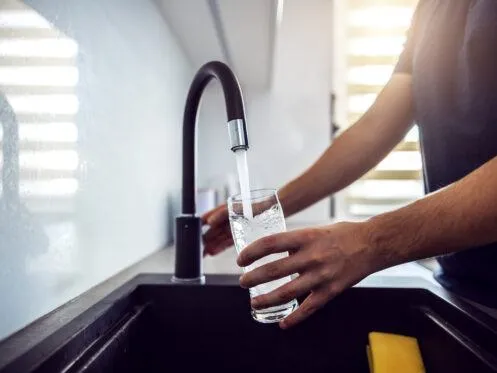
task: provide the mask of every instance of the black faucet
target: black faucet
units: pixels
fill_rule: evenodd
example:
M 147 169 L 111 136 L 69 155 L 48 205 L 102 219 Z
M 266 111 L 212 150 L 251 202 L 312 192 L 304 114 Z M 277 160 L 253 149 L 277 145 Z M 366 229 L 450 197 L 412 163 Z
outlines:
M 248 144 L 243 101 L 240 86 L 234 74 L 226 64 L 216 61 L 206 63 L 201 67 L 195 76 L 189 90 L 184 112 L 183 125 L 183 159 L 182 200 L 182 214 L 176 218 L 176 255 L 174 281 L 179 282 L 193 282 L 204 283 L 202 268 L 202 243 L 201 230 L 202 226 L 201 219 L 196 214 L 196 179 L 195 174 L 196 166 L 195 162 L 196 158 L 195 135 L 198 108 L 204 89 L 212 78 L 216 78 L 221 84 L 224 95 L 226 107 L 228 128 L 232 151 L 247 150 Z

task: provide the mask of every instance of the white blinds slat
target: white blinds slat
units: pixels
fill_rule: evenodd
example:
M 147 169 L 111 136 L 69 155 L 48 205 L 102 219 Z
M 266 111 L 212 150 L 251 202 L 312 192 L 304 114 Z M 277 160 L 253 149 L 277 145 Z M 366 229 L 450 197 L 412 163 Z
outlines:
M 367 111 L 374 102 L 378 93 L 391 76 L 393 69 L 402 50 L 417 0 L 378 0 L 364 1 L 350 0 L 348 4 L 347 25 L 347 73 L 346 77 L 347 91 L 347 115 L 351 124 Z M 419 136 L 417 127 L 413 127 L 406 136 L 403 142 L 371 171 L 360 180 L 352 185 L 347 191 L 346 204 L 349 214 L 356 216 L 369 216 L 400 207 L 413 200 L 422 196 L 423 188 L 421 177 L 422 160 L 419 151 Z

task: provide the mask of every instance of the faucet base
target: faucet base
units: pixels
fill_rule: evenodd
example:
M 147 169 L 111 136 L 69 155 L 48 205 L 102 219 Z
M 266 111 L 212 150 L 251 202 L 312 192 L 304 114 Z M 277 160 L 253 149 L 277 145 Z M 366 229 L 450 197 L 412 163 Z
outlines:
M 205 277 L 203 274 L 201 277 L 192 279 L 188 278 L 189 279 L 178 278 L 175 276 L 172 277 L 171 280 L 173 283 L 189 285 L 190 284 L 205 284 Z
M 176 218 L 176 257 L 174 278 L 179 282 L 199 282 L 203 279 L 202 266 L 202 242 L 201 231 L 202 223 L 200 218 L 194 215 L 181 215 Z

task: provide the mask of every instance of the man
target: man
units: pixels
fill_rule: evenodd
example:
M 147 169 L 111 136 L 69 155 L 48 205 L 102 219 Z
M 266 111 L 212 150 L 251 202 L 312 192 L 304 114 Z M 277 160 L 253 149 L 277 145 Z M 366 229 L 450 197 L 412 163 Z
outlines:
M 294 273 L 301 275 L 276 291 L 252 299 L 253 308 L 263 308 L 285 303 L 295 297 L 309 294 L 298 310 L 281 322 L 281 328 L 288 328 L 302 321 L 337 295 L 370 274 L 390 266 L 426 257 L 439 256 L 441 271 L 435 277 L 445 287 L 469 299 L 491 307 L 497 306 L 497 0 L 421 0 L 415 13 L 406 44 L 391 78 L 367 113 L 356 123 L 339 137 L 305 173 L 282 188 L 279 192 L 285 215 L 291 215 L 352 183 L 381 161 L 403 138 L 414 122 L 419 125 L 424 167 L 425 186 L 428 196 L 400 209 L 357 223 L 340 223 L 328 226 L 283 233 L 261 239 L 246 248 L 238 258 L 238 265 L 246 266 L 259 258 L 275 252 L 292 250 L 292 256 L 257 268 L 241 277 L 241 286 L 249 287 Z M 212 227 L 205 237 L 206 254 L 215 254 L 231 244 L 226 207 L 220 207 L 204 216 L 204 222 Z

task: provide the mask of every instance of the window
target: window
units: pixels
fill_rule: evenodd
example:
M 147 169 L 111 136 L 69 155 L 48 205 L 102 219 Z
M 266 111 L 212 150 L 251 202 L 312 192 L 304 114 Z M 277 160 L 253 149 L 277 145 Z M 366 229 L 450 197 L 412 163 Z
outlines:
M 343 60 L 341 67 L 347 71 L 341 83 L 343 87 L 341 94 L 346 99 L 341 101 L 342 111 L 342 121 L 348 126 L 352 125 L 371 105 L 382 88 L 390 77 L 402 49 L 417 0 L 347 0 L 336 12 L 336 16 L 341 18 L 339 27 L 344 29 L 339 36 L 344 47 L 338 49 L 338 58 Z M 343 194 L 341 207 L 337 214 L 349 217 L 368 217 L 400 207 L 423 195 L 421 171 L 422 165 L 419 149 L 417 128 L 414 127 L 392 153 L 360 180 L 349 187 Z
M 3 148 L 13 137 L 19 152 L 6 153 L 16 157 L 14 161 L 19 167 L 18 191 L 21 203 L 29 208 L 31 213 L 47 215 L 56 220 L 70 218 L 73 211 L 74 197 L 78 189 L 78 180 L 79 158 L 77 150 L 78 131 L 75 121 L 79 106 L 76 90 L 79 74 L 76 59 L 78 52 L 78 43 L 59 31 L 35 11 L 19 1 L 12 1 L 0 6 L 0 31 L 3 36 L 0 40 L 0 90 L 2 100 L 7 100 L 15 115 L 16 120 L 0 117 L 0 174 L 4 172 Z M 8 139 L 3 127 L 13 127 L 17 134 Z M 3 189 L 0 182 L 0 200 L 3 196 Z

